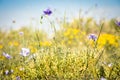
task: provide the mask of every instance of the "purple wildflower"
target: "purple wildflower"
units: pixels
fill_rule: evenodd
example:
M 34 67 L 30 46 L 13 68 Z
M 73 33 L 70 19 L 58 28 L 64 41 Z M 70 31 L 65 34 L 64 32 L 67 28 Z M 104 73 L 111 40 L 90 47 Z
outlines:
M 120 27 L 120 21 L 115 21 L 116 25 Z
M 52 13 L 52 12 L 49 8 L 43 11 L 45 15 L 51 15 Z
M 100 80 L 108 80 L 106 78 L 102 77 L 101 76 Z
M 16 80 L 21 80 L 19 75 L 18 77 L 17 75 Z
M 5 74 L 8 75 L 9 73 L 8 69 L 7 71 L 6 69 Z
M 8 54 L 3 52 L 3 57 L 4 55 L 7 59 L 11 59 L 13 57 Z
M 27 48 L 22 48 L 20 55 L 21 55 L 25 57 L 29 55 L 30 54 L 30 50 Z
M 94 34 L 90 34 L 89 37 L 89 39 L 93 39 L 91 40 L 95 41 L 97 40 L 97 36 Z
M 22 36 L 24 33 L 25 32 L 18 32 L 20 33 L 18 34 Z

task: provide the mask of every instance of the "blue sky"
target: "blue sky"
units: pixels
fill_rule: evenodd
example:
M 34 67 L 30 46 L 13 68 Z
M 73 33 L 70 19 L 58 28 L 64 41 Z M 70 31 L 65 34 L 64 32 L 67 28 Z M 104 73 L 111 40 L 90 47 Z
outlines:
M 7 29 L 11 27 L 13 28 L 17 28 L 24 25 L 29 25 L 31 24 L 36 27 L 40 27 L 39 21 L 40 17 L 43 13 L 43 10 L 47 8 L 51 8 L 49 9 L 53 10 L 53 16 L 52 14 L 49 18 L 51 19 L 56 18 L 60 18 L 64 16 L 64 13 L 66 13 L 66 16 L 71 19 L 74 18 L 78 17 L 80 8 L 82 11 L 81 15 L 84 16 L 91 16 L 97 19 L 98 18 L 104 18 L 102 17 L 109 18 L 120 17 L 120 0 L 0 0 L 0 27 L 3 28 L 7 28 Z M 48 27 L 46 27 L 50 25 L 45 23 L 48 23 L 45 21 L 41 28 L 47 31 L 51 29 Z M 14 19 L 16 22 L 14 25 L 12 22 Z M 86 11 L 88 11 L 88 14 L 85 14 Z M 97 5 L 97 7 L 94 6 Z M 31 19 L 35 18 L 34 19 L 34 20 Z

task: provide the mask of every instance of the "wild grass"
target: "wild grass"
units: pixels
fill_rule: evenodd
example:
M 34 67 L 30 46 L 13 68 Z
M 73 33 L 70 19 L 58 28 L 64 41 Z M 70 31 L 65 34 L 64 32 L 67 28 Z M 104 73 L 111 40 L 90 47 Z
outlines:
M 65 22 L 60 25 L 62 25 L 60 30 L 56 31 L 54 26 L 55 33 L 53 38 L 49 39 L 48 40 L 47 33 L 46 33 L 40 30 L 32 31 L 32 29 L 27 29 L 29 28 L 24 27 L 18 30 L 11 30 L 8 32 L 0 31 L 0 80 L 119 80 L 120 78 L 120 53 L 119 55 L 120 47 L 120 31 L 119 33 L 120 27 L 114 23 L 114 20 L 106 21 L 105 20 L 103 25 L 99 25 L 95 22 L 93 18 L 87 18 L 87 22 L 86 20 L 85 23 L 83 18 L 79 18 L 81 19 L 76 19 L 71 23 L 67 23 Z M 88 38 L 88 37 L 91 33 L 96 35 L 97 39 L 93 41 L 93 38 Z M 5 55 L 2 54 L 5 53 Z

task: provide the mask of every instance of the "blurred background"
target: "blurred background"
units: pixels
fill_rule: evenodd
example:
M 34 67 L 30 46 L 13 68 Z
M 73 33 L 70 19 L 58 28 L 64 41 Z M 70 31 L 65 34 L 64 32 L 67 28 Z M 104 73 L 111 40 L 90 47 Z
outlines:
M 49 80 L 78 80 L 120 80 L 120 51 L 120 0 L 0 0 L 0 80 L 40 80 L 38 79 Z
M 0 0 L 0 28 L 4 30 L 15 29 L 17 29 L 21 27 L 26 26 L 30 27 L 31 26 L 35 28 L 36 29 L 41 29 L 49 33 L 52 33 L 51 27 L 49 26 L 49 22 L 45 19 L 44 21 L 43 19 L 43 24 L 40 24 L 40 18 L 43 14 L 43 10 L 47 9 L 48 8 L 52 10 L 53 14 L 50 16 L 49 17 L 51 21 L 53 21 L 56 26 L 57 29 L 59 29 L 59 24 L 58 26 L 57 22 L 63 21 L 64 16 L 67 22 L 71 22 L 74 19 L 79 17 L 93 17 L 99 24 L 99 20 L 101 19 L 105 19 L 118 18 L 120 17 L 120 0 L 43 0 L 45 1 L 41 0 Z

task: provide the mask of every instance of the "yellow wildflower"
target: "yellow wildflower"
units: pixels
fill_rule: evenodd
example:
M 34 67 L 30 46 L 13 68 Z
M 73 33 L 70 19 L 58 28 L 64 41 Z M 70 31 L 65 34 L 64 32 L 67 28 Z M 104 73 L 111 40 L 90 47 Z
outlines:
M 0 49 L 4 48 L 3 47 L 2 43 L 1 45 L 0 43 Z
M 44 46 L 50 46 L 52 44 L 50 42 L 46 41 L 44 42 Z
M 47 47 L 52 45 L 52 43 L 48 41 L 43 41 L 45 42 L 40 42 L 40 46 L 42 46 Z
M 64 36 L 68 36 L 70 33 L 71 32 L 68 31 L 64 32 Z
M 14 47 L 15 46 L 19 46 L 19 43 L 15 41 L 16 42 L 13 42 Z
M 31 48 L 31 53 L 33 53 L 37 52 L 37 49 L 35 48 Z
M 4 60 L 5 58 L 5 57 L 0 55 L 0 60 Z
M 117 40 L 118 42 L 118 37 L 111 34 L 101 34 L 101 36 L 99 38 L 98 42 L 99 46 L 105 46 L 107 44 L 111 45 L 115 47 L 118 47 L 118 43 Z
M 73 39 L 74 38 L 72 34 L 71 36 L 70 34 L 69 39 Z
M 73 34 L 76 35 L 81 31 L 78 29 L 73 29 Z
M 29 46 L 29 48 L 31 51 L 31 53 L 33 53 L 37 52 L 37 49 L 35 47 L 31 46 Z
M 12 46 L 19 46 L 19 43 L 16 41 L 11 41 L 7 43 L 9 44 L 7 45 Z
M 68 44 L 72 44 L 72 41 L 70 40 L 69 39 Z
M 13 46 L 13 44 L 11 41 L 9 42 L 8 43 L 9 46 Z

